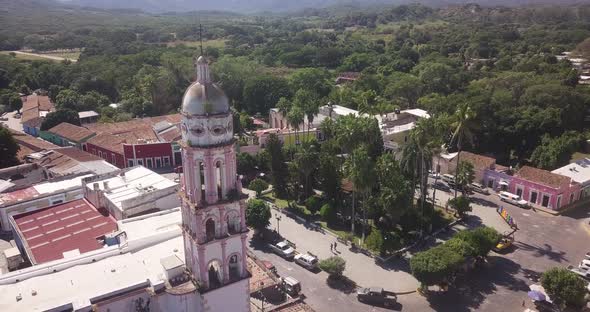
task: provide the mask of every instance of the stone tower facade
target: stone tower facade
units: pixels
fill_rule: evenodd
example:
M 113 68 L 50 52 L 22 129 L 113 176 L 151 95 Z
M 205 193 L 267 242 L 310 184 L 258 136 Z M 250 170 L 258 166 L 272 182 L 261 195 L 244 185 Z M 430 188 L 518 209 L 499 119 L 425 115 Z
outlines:
M 195 63 L 197 79 L 185 92 L 181 109 L 182 119 L 181 125 L 182 141 L 183 176 L 181 180 L 182 221 L 185 253 L 185 262 L 203 298 L 203 310 L 218 311 L 249 311 L 249 280 L 250 274 L 247 269 L 247 230 L 245 212 L 245 197 L 242 193 L 241 182 L 237 175 L 235 141 L 233 134 L 233 122 L 228 100 L 223 91 L 211 81 L 208 63 L 202 55 Z

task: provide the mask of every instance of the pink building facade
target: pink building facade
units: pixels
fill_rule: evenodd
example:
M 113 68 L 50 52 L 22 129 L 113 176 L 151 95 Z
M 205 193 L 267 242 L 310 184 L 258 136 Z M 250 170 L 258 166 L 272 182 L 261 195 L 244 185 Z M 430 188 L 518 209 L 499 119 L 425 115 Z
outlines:
M 559 210 L 566 206 L 574 203 L 581 198 L 581 184 L 575 182 L 571 178 L 544 170 L 525 166 L 513 174 L 510 169 L 504 168 L 501 170 L 486 170 L 484 177 L 484 182 L 486 186 L 497 191 L 506 191 L 521 196 L 524 200 L 528 201 L 531 205 L 555 210 Z

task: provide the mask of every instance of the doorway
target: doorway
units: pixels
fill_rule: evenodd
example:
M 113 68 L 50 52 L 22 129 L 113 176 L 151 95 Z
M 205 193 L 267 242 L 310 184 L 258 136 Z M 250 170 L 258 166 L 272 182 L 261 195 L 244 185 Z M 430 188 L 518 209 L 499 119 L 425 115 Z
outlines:
M 531 192 L 530 201 L 532 203 L 536 204 L 537 202 L 538 193 L 536 192 Z

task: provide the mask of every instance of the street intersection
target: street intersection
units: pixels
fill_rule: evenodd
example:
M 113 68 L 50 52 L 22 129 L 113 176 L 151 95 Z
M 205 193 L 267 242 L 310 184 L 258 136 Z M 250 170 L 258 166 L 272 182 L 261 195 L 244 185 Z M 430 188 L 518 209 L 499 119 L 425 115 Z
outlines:
M 511 229 L 495 210 L 500 204 L 515 218 L 519 228 L 513 248 L 504 254 L 491 253 L 487 263 L 483 268 L 472 271 L 464 280 L 459 279 L 456 285 L 447 292 L 435 293 L 426 298 L 415 293 L 418 283 L 411 274 L 407 259 L 393 259 L 385 264 L 377 264 L 374 259 L 363 254 L 354 252 L 339 242 L 337 252 L 332 252 L 329 245 L 337 241 L 331 233 L 316 231 L 305 223 L 274 210 L 270 228 L 277 229 L 276 215 L 281 215 L 280 234 L 296 244 L 298 252 L 312 252 L 322 259 L 337 254 L 347 261 L 344 275 L 361 287 L 377 286 L 398 293 L 398 304 L 388 310 L 421 311 L 525 311 L 521 304 L 532 307 L 526 293 L 529 285 L 534 284 L 545 270 L 554 266 L 576 265 L 589 248 L 584 243 L 590 236 L 585 225 L 590 215 L 581 209 L 563 216 L 553 216 L 546 213 L 523 209 L 501 202 L 495 194 L 487 195 L 474 194 L 472 211 L 465 225 L 469 228 L 484 225 L 493 227 L 503 234 Z M 265 247 L 252 240 L 250 247 L 258 257 L 273 262 L 281 275 L 292 276 L 301 281 L 307 304 L 318 311 L 387 311 L 381 307 L 374 307 L 357 302 L 353 289 L 349 286 L 342 289 L 326 284 L 327 274 L 310 272 L 291 261 L 287 261 L 273 254 Z M 443 205 L 454 195 L 437 189 L 436 193 L 437 203 Z M 437 237 L 437 241 L 446 239 L 453 234 L 448 232 Z M 465 228 L 459 224 L 455 230 Z

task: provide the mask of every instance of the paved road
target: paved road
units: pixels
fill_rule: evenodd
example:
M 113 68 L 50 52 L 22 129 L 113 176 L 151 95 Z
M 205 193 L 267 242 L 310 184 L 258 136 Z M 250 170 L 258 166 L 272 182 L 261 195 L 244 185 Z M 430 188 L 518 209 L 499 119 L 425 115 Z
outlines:
M 471 289 L 464 290 L 469 296 L 462 296 L 456 292 L 447 296 L 453 300 L 468 299 L 470 296 L 475 299 L 470 302 L 466 301 L 467 305 L 480 311 L 493 311 L 497 303 L 501 302 L 507 307 L 515 309 L 522 305 L 523 299 L 528 305 L 527 291 L 528 286 L 536 282 L 538 277 L 545 271 L 552 267 L 565 267 L 569 265 L 577 265 L 584 255 L 590 248 L 590 244 L 586 243 L 590 237 L 590 231 L 586 225 L 590 216 L 588 208 L 582 209 L 560 216 L 553 216 L 543 212 L 523 209 L 500 201 L 496 194 L 487 195 L 475 194 L 471 196 L 473 204 L 469 224 L 473 226 L 484 224 L 495 228 L 502 234 L 510 229 L 495 211 L 498 206 L 503 206 L 517 222 L 519 230 L 515 235 L 516 241 L 513 248 L 502 255 L 491 253 L 490 264 L 494 269 L 472 274 Z M 437 202 L 442 205 L 449 199 L 453 197 L 454 193 L 437 190 L 436 194 Z
M 395 308 L 407 311 L 522 311 L 523 300 L 529 308 L 530 302 L 527 297 L 528 286 L 536 282 L 541 273 L 552 266 L 564 266 L 577 263 L 589 247 L 580 244 L 590 238 L 590 226 L 587 232 L 584 223 L 590 215 L 586 212 L 557 217 L 541 212 L 526 210 L 500 202 L 496 195 L 487 196 L 476 194 L 473 198 L 473 210 L 467 222 L 468 228 L 484 224 L 495 228 L 502 234 L 510 229 L 495 211 L 496 207 L 501 203 L 516 220 L 520 229 L 517 233 L 515 247 L 505 254 L 491 253 L 487 263 L 484 267 L 470 272 L 464 280 L 460 279 L 447 293 L 433 293 L 426 299 L 416 294 L 402 295 L 397 299 L 401 305 Z M 370 257 L 352 252 L 339 243 L 340 254 L 347 262 L 346 276 L 363 286 L 381 286 L 388 290 L 399 292 L 415 290 L 419 283 L 409 274 L 408 264 L 404 259 L 392 261 L 387 267 L 378 266 Z M 365 311 L 356 307 L 350 300 L 354 302 L 354 298 L 326 286 L 324 273 L 314 274 L 263 250 L 254 250 L 260 257 L 275 262 L 280 273 L 291 275 L 301 280 L 310 304 L 319 311 Z M 310 251 L 322 259 L 331 256 L 329 245 L 336 240 L 331 235 L 314 231 L 304 224 L 282 214 L 279 232 L 295 243 L 300 252 Z M 444 204 L 453 194 L 437 190 L 437 202 Z M 275 217 L 278 212 L 274 211 L 270 227 L 276 230 L 277 224 Z M 453 234 L 447 233 L 443 239 Z
M 0 121 L 0 123 L 1 123 L 11 129 L 18 131 L 23 132 L 23 128 L 21 122 L 21 120 L 19 119 L 14 118 L 14 114 L 16 114 L 16 111 L 13 112 L 9 112 L 2 116 L 9 119 L 6 121 Z
M 261 259 L 270 261 L 276 266 L 279 276 L 291 276 L 300 281 L 302 288 L 302 292 L 306 297 L 305 302 L 318 312 L 323 311 L 355 312 L 358 311 L 389 311 L 393 310 L 401 311 L 402 305 L 395 305 L 389 310 L 382 307 L 376 307 L 360 303 L 356 299 L 354 287 L 349 287 L 342 290 L 330 287 L 327 282 L 327 274 L 324 272 L 310 272 L 292 261 L 288 261 L 274 254 L 267 248 L 256 241 L 250 241 L 250 249 Z

